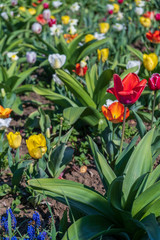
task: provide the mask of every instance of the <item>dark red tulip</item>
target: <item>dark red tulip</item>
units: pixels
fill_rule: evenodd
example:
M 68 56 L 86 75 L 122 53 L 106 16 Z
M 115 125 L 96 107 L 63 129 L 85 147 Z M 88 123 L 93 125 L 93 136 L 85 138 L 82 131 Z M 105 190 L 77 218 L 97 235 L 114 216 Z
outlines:
M 43 5 L 44 9 L 48 9 L 49 8 L 49 4 L 47 3 L 43 3 Z
M 139 98 L 146 85 L 147 81 L 146 79 L 143 79 L 141 82 L 138 76 L 134 73 L 129 73 L 121 82 L 121 78 L 116 74 L 113 75 L 114 83 L 114 88 L 110 88 L 106 91 L 108 92 L 114 95 L 116 95 L 115 96 L 119 102 L 125 105 L 132 104 L 134 104 Z
M 154 91 L 157 90 L 159 90 L 160 88 L 160 74 L 156 73 L 153 73 L 155 74 L 151 74 L 153 75 L 149 78 L 148 83 L 149 88 Z
M 118 3 L 121 4 L 122 4 L 124 0 L 118 0 Z

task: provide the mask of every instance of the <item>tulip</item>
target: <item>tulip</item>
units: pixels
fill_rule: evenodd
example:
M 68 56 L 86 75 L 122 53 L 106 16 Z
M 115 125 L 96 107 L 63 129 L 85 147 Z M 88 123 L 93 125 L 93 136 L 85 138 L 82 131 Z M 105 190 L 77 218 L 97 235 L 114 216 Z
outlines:
M 119 11 L 120 6 L 119 5 L 115 3 L 114 5 L 113 3 L 114 8 L 113 11 L 114 13 L 118 13 Z
M 99 23 L 100 32 L 103 33 L 107 33 L 110 27 L 109 23 Z
M 32 31 L 37 34 L 40 34 L 42 30 L 42 28 L 41 24 L 37 23 L 34 23 L 32 26 Z
M 33 135 L 28 138 L 28 140 L 26 140 L 26 144 L 27 144 L 28 151 L 31 157 L 35 159 L 40 159 L 45 154 L 47 150 L 46 141 L 45 137 L 41 134 L 37 134 L 39 135 Z
M 105 105 L 102 106 L 102 112 L 106 118 L 108 120 L 112 122 L 112 123 L 116 123 L 123 122 L 124 108 L 123 104 L 119 103 L 121 102 L 116 101 L 112 102 L 114 101 L 109 100 L 109 104 Z M 126 118 L 126 120 L 129 116 L 129 110 L 127 107 Z
M 12 6 L 16 6 L 18 4 L 18 0 L 11 0 L 11 4 Z
M 80 5 L 76 2 L 75 3 L 71 5 L 70 10 L 73 12 L 78 11 L 80 9 Z
M 55 35 L 60 36 L 61 33 L 63 33 L 62 25 L 58 24 L 59 25 L 54 24 L 54 26 L 53 24 L 51 28 L 50 26 L 50 33 L 51 35 Z
M 97 52 L 98 56 L 98 60 L 99 62 L 101 58 L 103 63 L 108 59 L 109 53 L 109 49 L 107 48 L 105 48 L 100 50 L 98 48 Z
M 160 90 L 160 74 L 159 73 L 156 73 L 152 74 L 152 75 L 149 79 L 148 81 L 148 85 L 151 91 L 152 90 L 153 91 Z
M 36 10 L 33 8 L 29 8 L 28 10 L 31 15 L 35 15 L 36 14 Z
M 118 3 L 121 4 L 122 4 L 124 0 L 118 0 Z
M 157 65 L 158 63 L 158 56 L 154 53 L 150 53 L 152 54 L 147 54 L 149 55 L 145 54 L 143 56 L 143 63 L 145 68 L 149 71 L 153 71 Z
M 1 15 L 2 18 L 6 20 L 8 20 L 8 14 L 6 12 L 2 12 Z
M 36 61 L 37 56 L 36 52 L 32 51 L 33 52 L 27 52 L 26 54 L 27 62 L 31 64 L 34 64 Z
M 141 7 L 136 7 L 135 9 L 135 13 L 138 15 L 142 15 L 144 11 L 145 10 Z
M 154 19 L 154 11 L 149 11 L 143 14 L 144 17 L 149 18 L 152 20 Z
M 113 10 L 109 10 L 108 13 L 110 15 L 112 15 L 114 13 Z
M 128 69 L 138 66 L 138 70 L 133 73 L 138 74 L 140 69 L 141 63 L 142 62 L 138 61 L 134 60 L 135 61 L 128 61 L 127 66 L 126 64 L 126 69 Z
M 87 65 L 84 66 L 82 60 L 81 63 L 77 63 L 76 66 L 76 70 L 73 70 L 73 72 L 74 72 L 79 76 L 83 77 L 86 73 L 88 69 Z
M 49 20 L 51 16 L 51 11 L 49 9 L 45 9 L 43 12 L 43 16 L 45 20 Z
M 48 9 L 49 8 L 49 4 L 47 3 L 43 3 L 43 5 L 44 9 Z
M 8 118 L 4 119 L 0 118 L 0 130 L 5 130 L 3 129 L 8 128 L 12 119 L 13 118 Z
M 64 25 L 67 25 L 69 23 L 70 17 L 66 15 L 67 16 L 63 16 L 62 15 L 61 20 Z
M 17 55 L 18 52 L 8 52 L 7 54 L 8 58 L 9 58 L 13 61 L 17 61 L 19 58 Z
M 143 17 L 139 17 L 141 18 L 139 19 L 141 24 L 145 27 L 150 27 L 151 26 L 151 22 L 150 18 L 148 18 L 141 16 Z
M 132 104 L 134 104 L 139 98 L 146 85 L 147 81 L 148 80 L 144 79 L 141 81 L 140 81 L 138 76 L 134 73 L 129 73 L 121 82 L 121 78 L 116 74 L 113 75 L 114 83 L 114 88 L 110 88 L 106 91 L 108 92 L 114 95 L 116 95 L 115 96 L 119 102 L 125 105 Z
M 87 34 L 85 37 L 85 43 L 86 43 L 95 39 L 95 37 L 91 34 Z
M 57 8 L 61 6 L 62 4 L 62 2 L 60 1 L 53 1 L 52 3 L 53 7 Z
M 26 8 L 22 6 L 20 8 L 19 6 L 19 11 L 24 12 L 26 11 Z
M 0 104 L 0 118 L 3 119 L 9 118 L 9 116 L 12 111 L 12 109 L 8 108 L 3 108 Z
M 107 4 L 107 6 L 106 6 L 108 11 L 113 11 L 114 10 L 114 6 L 111 4 Z
M 49 27 L 52 27 L 55 23 L 56 25 L 57 20 L 56 22 L 56 19 L 51 19 L 53 18 L 49 19 L 48 23 Z
M 147 39 L 151 42 L 156 43 L 160 43 L 160 30 L 157 30 L 153 33 L 152 34 L 150 30 L 147 34 L 146 32 L 146 35 Z
M 155 16 L 156 21 L 160 21 L 160 13 L 157 13 Z
M 19 148 L 21 144 L 22 138 L 20 134 L 20 132 L 16 132 L 15 135 L 13 132 L 9 132 L 9 134 L 7 134 L 7 137 L 9 145 L 11 148 L 15 149 Z
M 41 24 L 42 25 L 44 25 L 48 22 L 44 19 L 43 14 L 39 14 L 36 18 L 37 22 Z
M 66 59 L 66 56 L 65 55 L 55 54 L 51 54 L 53 55 L 49 55 L 48 60 L 52 68 L 55 69 L 61 68 L 65 63 Z

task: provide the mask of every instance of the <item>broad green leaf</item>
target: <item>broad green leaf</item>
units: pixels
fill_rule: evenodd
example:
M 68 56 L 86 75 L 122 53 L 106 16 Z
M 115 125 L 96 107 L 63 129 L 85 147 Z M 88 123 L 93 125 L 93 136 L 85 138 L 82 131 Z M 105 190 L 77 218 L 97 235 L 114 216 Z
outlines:
M 135 116 L 137 122 L 137 126 L 136 126 L 140 134 L 141 138 L 146 134 L 146 128 L 142 120 L 136 112 L 132 110 L 132 111 Z
M 88 136 L 89 142 L 91 149 L 94 160 L 100 176 L 102 181 L 104 185 L 106 190 L 107 190 L 108 187 L 116 177 L 115 173 L 113 171 L 107 162 L 107 161 L 103 155 L 102 155 L 94 141 L 93 141 L 91 137 Z
M 93 94 L 95 87 L 97 79 L 97 66 L 98 65 L 94 64 L 91 69 L 91 70 L 86 72 L 85 79 L 86 80 L 87 90 L 88 92 L 91 97 L 92 98 L 93 98 Z
M 14 92 L 17 94 L 25 93 L 28 92 L 32 92 L 33 90 L 33 85 L 31 84 L 28 84 L 20 86 L 16 89 L 15 90 Z
M 108 227 L 110 230 L 111 224 L 112 223 L 107 222 L 105 218 L 101 216 L 97 215 L 92 215 L 94 216 L 86 216 L 81 218 L 71 225 L 67 231 L 62 239 L 63 240 L 90 240 L 94 239 L 105 231 L 107 231 Z M 78 236 L 76 238 L 76 234 L 75 230 L 76 231 Z
M 147 233 L 148 236 L 150 240 L 155 240 L 160 239 L 160 227 L 154 215 L 155 214 L 150 214 L 150 215 L 146 217 L 142 220 L 143 226 L 144 224 L 144 229 Z
M 33 179 L 28 181 L 31 188 L 37 191 L 37 192 L 55 199 L 65 204 L 67 203 L 65 199 L 66 197 L 68 201 L 71 206 L 73 206 L 86 214 L 91 215 L 96 214 L 100 215 L 104 215 L 107 219 L 112 219 L 111 209 L 109 208 L 108 201 L 101 195 L 97 192 L 90 188 L 82 184 L 75 182 L 67 180 L 51 179 Z
M 23 39 L 19 39 L 14 41 L 13 40 L 12 44 L 11 44 L 4 50 L 7 52 L 9 52 L 16 47 L 18 47 L 20 43 L 21 44 L 23 41 Z
M 160 165 L 158 165 L 153 171 L 149 173 L 148 178 L 146 182 L 144 190 L 145 190 L 150 187 L 157 181 L 159 180 L 160 176 Z
M 101 101 L 104 97 L 108 86 L 110 81 L 111 80 L 113 75 L 113 71 L 109 69 L 108 69 L 104 71 L 100 76 L 97 82 L 96 83 L 95 89 L 93 94 L 93 98 L 97 105 L 98 106 Z
M 75 107 L 77 106 L 76 103 L 73 102 L 73 101 L 66 97 L 62 95 L 56 93 L 48 89 L 47 89 L 40 87 L 33 87 L 33 91 L 38 94 L 44 96 L 48 99 L 54 101 L 54 103 L 58 104 L 65 107 L 69 107 L 71 106 Z
M 108 191 L 107 195 L 108 199 L 109 203 L 110 201 L 111 206 L 117 210 L 123 211 L 122 210 L 122 205 L 121 201 L 123 193 L 122 192 L 123 177 L 117 177 L 119 178 L 115 178 L 110 185 Z
M 74 78 L 69 74 L 62 70 L 58 69 L 59 70 L 56 70 L 57 75 L 64 83 L 67 87 L 77 98 L 81 103 L 84 106 L 89 106 L 95 108 L 96 108 L 96 105 L 85 90 L 83 86 Z
M 123 189 L 125 200 L 127 199 L 129 192 L 132 186 L 137 179 L 142 175 L 152 170 L 152 158 L 151 145 L 154 132 L 154 129 L 152 129 L 145 135 L 139 143 L 138 145 L 133 152 L 125 168 L 124 172 L 125 176 L 123 185 Z
M 7 71 L 8 78 L 12 77 L 13 73 L 14 74 L 16 66 L 17 66 L 17 62 L 15 62 L 17 61 L 13 62 L 9 69 Z
M 143 63 L 143 55 L 139 50 L 132 47 L 128 45 L 127 46 L 128 50 L 138 57 Z
M 138 219 L 141 219 L 146 213 L 148 210 L 148 213 L 153 213 L 154 215 L 154 212 L 150 212 L 150 209 L 155 202 L 160 199 L 160 190 L 159 192 L 160 186 L 160 181 L 158 181 L 158 182 L 154 184 L 150 187 L 148 188 L 142 193 L 137 197 L 133 204 L 132 211 L 132 216 Z
M 88 46 L 82 51 L 77 60 L 77 62 L 78 62 L 86 56 L 88 55 L 95 50 L 102 46 L 102 45 L 107 43 L 110 39 L 111 38 L 106 38 L 98 41 L 96 41 Z

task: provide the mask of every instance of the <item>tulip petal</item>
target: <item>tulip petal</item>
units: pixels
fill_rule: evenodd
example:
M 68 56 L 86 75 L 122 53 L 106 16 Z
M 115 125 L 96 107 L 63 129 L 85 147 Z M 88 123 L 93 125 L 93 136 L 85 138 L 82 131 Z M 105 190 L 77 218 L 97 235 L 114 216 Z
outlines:
M 122 81 L 123 86 L 123 90 L 126 91 L 133 89 L 137 84 L 139 84 L 140 81 L 138 76 L 134 73 L 129 73 Z
M 112 120 L 112 115 L 110 111 L 111 110 L 108 110 L 103 104 L 102 109 L 102 111 L 107 120 L 110 120 L 108 121 Z

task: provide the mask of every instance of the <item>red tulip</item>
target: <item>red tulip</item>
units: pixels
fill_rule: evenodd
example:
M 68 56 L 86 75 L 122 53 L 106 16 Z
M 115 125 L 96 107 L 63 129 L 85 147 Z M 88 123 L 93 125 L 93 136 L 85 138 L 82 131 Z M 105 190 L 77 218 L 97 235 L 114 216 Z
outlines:
M 160 21 L 160 13 L 157 13 L 155 16 L 156 21 Z
M 82 76 L 83 77 L 86 73 L 88 69 L 87 65 L 83 67 L 81 67 L 80 63 L 77 63 L 76 66 L 76 70 L 73 70 L 73 72 L 75 72 L 78 76 Z
M 121 4 L 122 4 L 124 0 L 118 0 L 118 3 Z
M 154 91 L 157 90 L 159 90 L 160 88 L 160 74 L 156 73 L 152 74 L 151 78 L 149 78 L 148 83 L 149 88 Z
M 49 8 L 49 4 L 47 3 L 43 3 L 43 5 L 44 9 L 48 9 Z
M 146 85 L 147 81 L 148 80 L 144 79 L 141 81 L 140 81 L 138 76 L 134 73 L 129 73 L 121 82 L 121 78 L 116 74 L 113 75 L 114 83 L 114 88 L 110 88 L 106 91 L 114 95 L 120 103 L 127 105 L 130 104 L 134 104 L 139 98 Z

